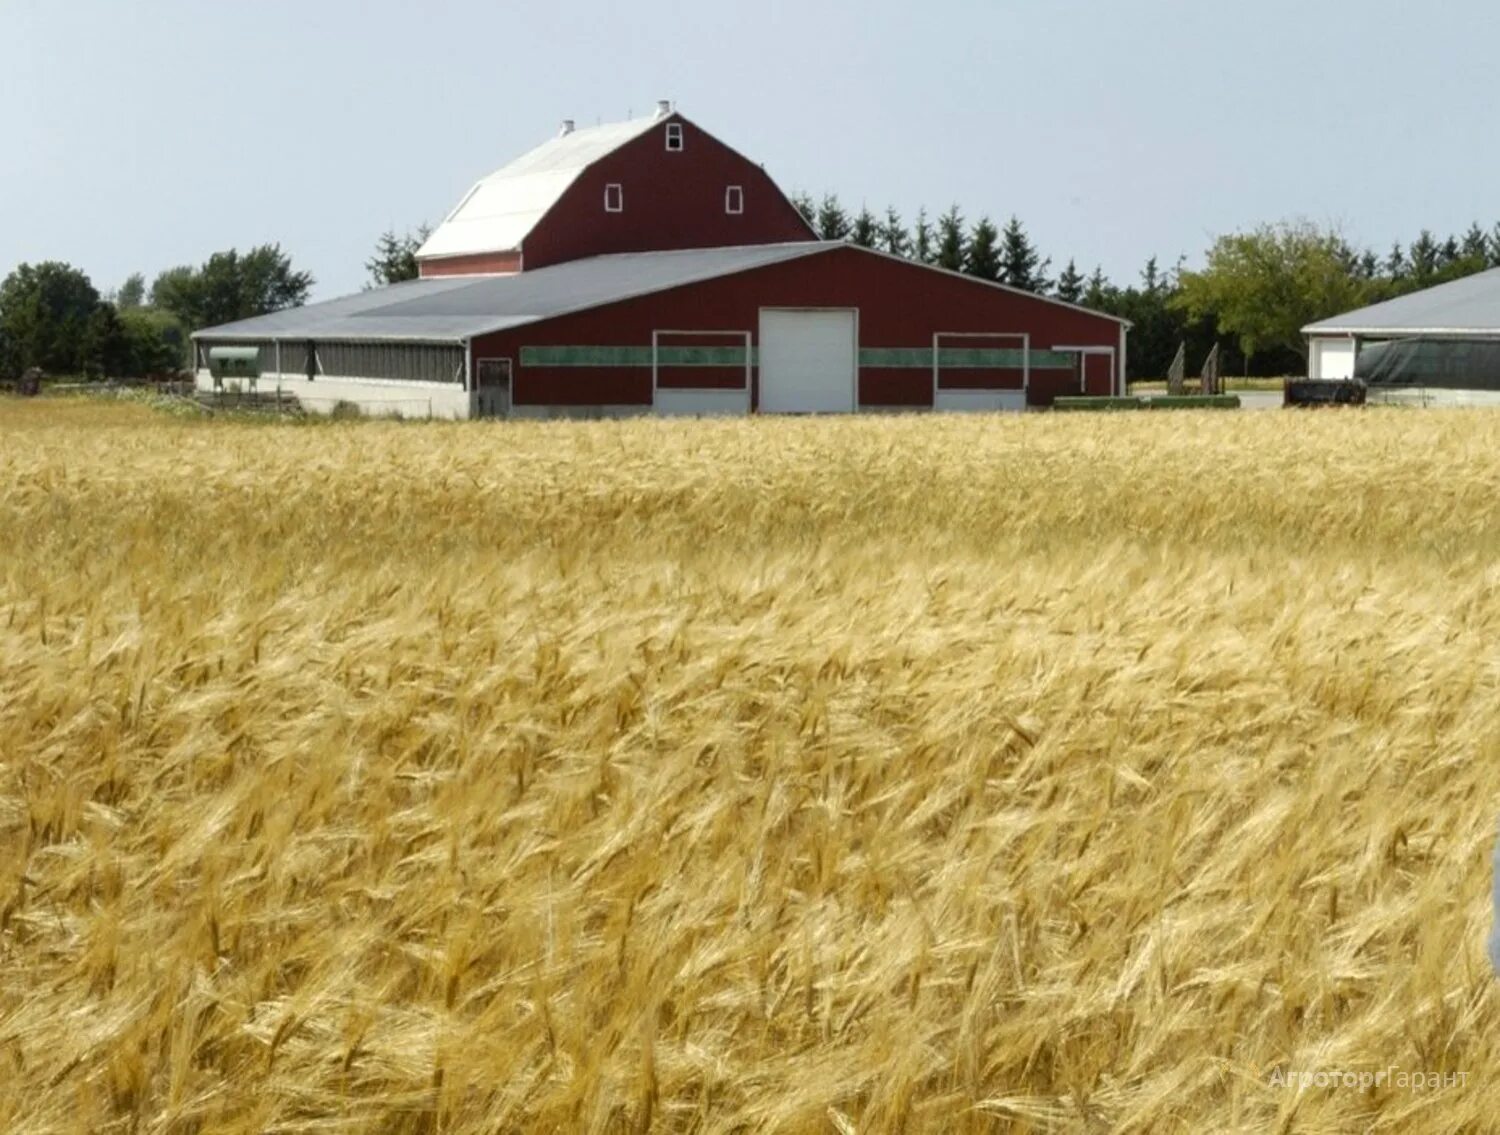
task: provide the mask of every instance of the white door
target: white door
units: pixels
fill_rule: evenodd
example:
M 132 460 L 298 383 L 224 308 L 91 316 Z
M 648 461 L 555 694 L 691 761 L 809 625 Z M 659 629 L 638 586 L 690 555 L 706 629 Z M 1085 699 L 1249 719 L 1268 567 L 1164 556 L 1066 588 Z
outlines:
M 1353 378 L 1355 366 L 1355 345 L 1353 339 L 1343 338 L 1315 339 L 1311 341 L 1309 377 L 1315 379 L 1340 380 Z
M 769 309 L 761 311 L 759 349 L 760 411 L 766 413 L 852 413 L 857 407 L 857 311 L 837 309 L 815 310 Z

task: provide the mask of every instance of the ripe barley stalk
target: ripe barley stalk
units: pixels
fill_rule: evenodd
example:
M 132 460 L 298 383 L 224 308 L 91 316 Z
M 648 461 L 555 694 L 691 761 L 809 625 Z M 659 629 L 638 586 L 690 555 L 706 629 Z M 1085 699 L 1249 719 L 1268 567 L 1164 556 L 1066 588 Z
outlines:
M 496 1131 L 1484 1130 L 1500 1112 L 1500 1021 L 1484 954 L 1493 814 L 1500 795 L 1500 525 L 1500 417 L 1480 412 L 1005 417 L 405 426 L 365 423 L 304 428 L 163 419 L 135 406 L 0 401 L 0 1130 L 27 1134 L 67 1130 Z M 1470 1073 L 1467 1086 L 1423 1094 L 1279 1088 L 1274 1070 L 1387 1068 Z

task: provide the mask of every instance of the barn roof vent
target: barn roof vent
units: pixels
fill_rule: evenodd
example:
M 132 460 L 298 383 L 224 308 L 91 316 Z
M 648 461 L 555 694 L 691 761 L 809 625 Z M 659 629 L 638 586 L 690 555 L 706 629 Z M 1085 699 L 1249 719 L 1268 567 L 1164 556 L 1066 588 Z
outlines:
M 575 131 L 575 120 L 570 118 L 562 120 L 559 136 L 566 136 Z
M 657 101 L 655 118 L 663 118 L 669 116 L 672 112 L 672 104 L 670 100 L 663 99 Z

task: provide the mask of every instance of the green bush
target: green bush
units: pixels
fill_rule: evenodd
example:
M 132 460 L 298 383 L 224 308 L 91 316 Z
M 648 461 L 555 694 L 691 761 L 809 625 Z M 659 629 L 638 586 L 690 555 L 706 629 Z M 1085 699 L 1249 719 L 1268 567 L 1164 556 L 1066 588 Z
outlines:
M 1116 397 L 1104 396 L 1068 396 L 1054 399 L 1053 409 L 1065 411 L 1101 411 L 1136 410 L 1145 408 L 1145 399 L 1133 396 Z
M 1164 395 L 1150 397 L 1147 401 L 1147 409 L 1238 409 L 1242 403 L 1237 395 L 1183 395 L 1173 396 Z

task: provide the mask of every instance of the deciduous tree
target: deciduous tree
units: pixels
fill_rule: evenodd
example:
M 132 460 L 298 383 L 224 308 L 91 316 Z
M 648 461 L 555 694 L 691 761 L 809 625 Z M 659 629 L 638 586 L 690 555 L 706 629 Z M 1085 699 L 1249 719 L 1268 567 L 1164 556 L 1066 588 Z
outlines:
M 1284 223 L 1220 237 L 1209 252 L 1204 270 L 1180 273 L 1181 293 L 1175 304 L 1194 318 L 1213 315 L 1220 331 L 1237 336 L 1242 351 L 1248 356 L 1266 348 L 1281 347 L 1305 356 L 1307 347 L 1300 328 L 1307 324 L 1359 306 L 1366 297 L 1360 283 L 1349 274 L 1341 256 L 1340 237 L 1307 223 Z
M 4 358 L 0 362 L 10 377 L 36 366 L 49 374 L 81 374 L 90 364 L 99 329 L 100 296 L 86 274 L 70 265 L 58 262 L 46 262 L 36 265 L 22 264 L 0 284 L 0 336 L 4 345 Z
M 190 331 L 241 320 L 304 304 L 313 283 L 311 274 L 294 270 L 289 256 L 277 245 L 263 245 L 241 256 L 235 249 L 214 254 L 201 268 L 181 267 L 168 270 L 159 275 L 152 288 L 152 304 L 174 313 Z

